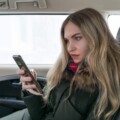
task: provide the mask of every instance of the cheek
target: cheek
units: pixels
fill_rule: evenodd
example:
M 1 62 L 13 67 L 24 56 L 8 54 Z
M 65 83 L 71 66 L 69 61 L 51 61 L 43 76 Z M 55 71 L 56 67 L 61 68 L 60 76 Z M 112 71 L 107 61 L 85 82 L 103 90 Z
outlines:
M 85 42 L 82 43 L 82 41 L 78 46 L 78 49 L 81 54 L 87 54 L 88 52 L 88 48 L 89 48 L 87 43 L 83 43 Z

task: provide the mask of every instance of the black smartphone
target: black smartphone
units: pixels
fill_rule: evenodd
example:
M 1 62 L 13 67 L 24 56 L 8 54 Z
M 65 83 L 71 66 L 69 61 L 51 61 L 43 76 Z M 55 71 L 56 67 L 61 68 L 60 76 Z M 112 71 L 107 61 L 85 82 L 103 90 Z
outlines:
M 22 55 L 13 55 L 13 58 L 17 64 L 20 69 L 24 69 L 27 75 L 31 77 L 33 81 L 34 85 L 35 84 L 39 91 L 37 92 L 43 93 L 42 89 L 40 85 L 35 79 L 27 66 L 21 56 Z

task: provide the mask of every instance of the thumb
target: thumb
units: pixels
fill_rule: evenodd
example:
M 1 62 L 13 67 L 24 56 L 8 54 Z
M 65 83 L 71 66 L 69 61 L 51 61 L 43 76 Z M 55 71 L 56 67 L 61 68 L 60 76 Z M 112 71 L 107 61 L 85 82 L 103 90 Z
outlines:
M 31 72 L 35 79 L 37 79 L 37 73 L 34 69 L 30 69 Z

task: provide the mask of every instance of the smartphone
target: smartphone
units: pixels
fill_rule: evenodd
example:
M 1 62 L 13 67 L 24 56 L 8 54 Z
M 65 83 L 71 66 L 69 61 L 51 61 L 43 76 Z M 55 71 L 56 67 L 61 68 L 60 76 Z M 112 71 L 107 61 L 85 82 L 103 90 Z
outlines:
M 13 55 L 13 58 L 20 69 L 24 69 L 27 75 L 31 77 L 34 84 L 35 84 L 39 91 L 37 92 L 43 93 L 42 89 L 40 85 L 35 79 L 34 77 L 25 63 L 21 56 L 22 55 Z

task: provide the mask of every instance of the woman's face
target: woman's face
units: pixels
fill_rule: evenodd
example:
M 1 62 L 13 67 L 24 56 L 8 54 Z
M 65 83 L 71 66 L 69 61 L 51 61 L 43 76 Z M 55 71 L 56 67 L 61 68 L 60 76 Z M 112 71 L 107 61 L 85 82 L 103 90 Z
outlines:
M 85 58 L 88 52 L 88 43 L 84 36 L 82 34 L 79 27 L 78 27 L 74 24 L 72 22 L 68 22 L 64 29 L 64 37 L 66 44 L 68 52 L 71 57 L 75 63 L 81 63 Z

